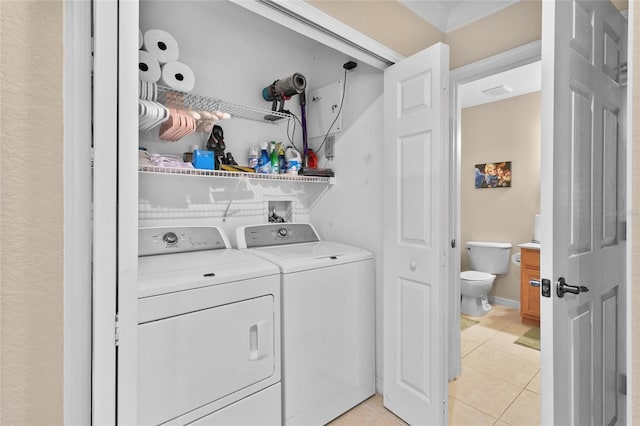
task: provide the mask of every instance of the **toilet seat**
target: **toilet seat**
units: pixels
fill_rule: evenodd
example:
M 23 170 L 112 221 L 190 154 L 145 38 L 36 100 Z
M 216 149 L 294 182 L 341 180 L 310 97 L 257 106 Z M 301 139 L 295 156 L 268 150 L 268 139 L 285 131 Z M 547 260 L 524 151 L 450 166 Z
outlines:
M 469 271 L 465 271 L 461 272 L 460 277 L 465 280 L 470 281 L 485 281 L 493 278 L 494 276 L 495 275 L 489 273 L 471 270 L 467 270 Z

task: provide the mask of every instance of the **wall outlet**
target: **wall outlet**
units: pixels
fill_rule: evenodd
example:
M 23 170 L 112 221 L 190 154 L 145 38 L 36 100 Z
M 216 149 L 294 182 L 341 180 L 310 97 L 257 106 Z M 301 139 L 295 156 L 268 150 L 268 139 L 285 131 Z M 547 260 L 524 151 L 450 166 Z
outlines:
M 325 158 L 329 160 L 333 160 L 335 155 L 334 149 L 335 147 L 335 136 L 331 135 L 329 136 L 328 136 L 325 142 Z

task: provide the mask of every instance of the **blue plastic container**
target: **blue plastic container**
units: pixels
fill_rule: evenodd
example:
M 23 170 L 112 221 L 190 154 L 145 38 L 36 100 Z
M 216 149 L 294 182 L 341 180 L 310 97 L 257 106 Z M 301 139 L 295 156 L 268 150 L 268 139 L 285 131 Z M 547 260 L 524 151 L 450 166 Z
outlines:
M 195 168 L 200 169 L 205 169 L 214 170 L 214 155 L 213 151 L 201 150 L 193 150 L 193 156 L 192 163 Z

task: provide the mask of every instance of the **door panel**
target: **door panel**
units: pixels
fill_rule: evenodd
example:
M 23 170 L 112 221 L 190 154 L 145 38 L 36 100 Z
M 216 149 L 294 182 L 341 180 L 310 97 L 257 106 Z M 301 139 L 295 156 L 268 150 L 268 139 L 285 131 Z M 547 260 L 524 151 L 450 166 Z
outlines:
M 401 189 L 397 192 L 401 194 L 400 209 L 402 213 L 401 228 L 402 241 L 406 244 L 410 243 L 430 246 L 431 235 L 429 218 L 431 209 L 430 203 L 431 197 L 431 188 L 428 184 L 429 179 L 422 167 L 423 158 L 430 158 L 431 135 L 429 131 L 416 135 L 400 138 L 399 145 L 401 163 L 399 169 L 401 175 L 398 183 Z
M 384 254 L 384 405 L 409 423 L 415 425 L 446 424 L 447 382 L 447 365 L 444 323 L 448 287 L 445 283 L 445 259 L 448 224 L 447 201 L 445 189 L 448 159 L 447 136 L 448 111 L 446 83 L 448 79 L 448 46 L 437 44 L 385 70 L 385 119 Z
M 573 131 L 571 137 L 570 190 L 571 210 L 571 241 L 570 254 L 574 255 L 589 252 L 591 248 L 591 228 L 591 214 L 590 210 L 591 202 L 591 191 L 592 151 L 591 146 L 592 136 L 591 132 L 592 126 L 592 94 L 589 89 L 573 86 L 572 91 L 572 115 Z
M 570 340 L 573 350 L 570 355 L 571 369 L 571 396 L 572 417 L 570 425 L 586 425 L 591 424 L 591 416 L 590 409 L 591 403 L 592 381 L 591 330 L 592 312 L 589 305 L 583 305 L 578 308 L 574 314 L 569 313 L 570 329 Z
M 431 302 L 431 298 L 429 286 L 422 283 L 399 279 L 398 286 L 400 305 L 400 320 L 398 324 L 397 335 L 401 336 L 400 348 L 401 352 L 399 359 L 398 371 L 399 371 L 398 383 L 408 392 L 423 400 L 429 400 L 431 396 L 431 390 L 432 385 L 428 365 L 431 342 L 431 334 L 428 321 L 425 321 L 424 313 L 429 311 L 429 306 Z M 420 345 L 413 345 L 414 342 L 424 342 Z
M 626 402 L 620 379 L 625 373 L 625 323 L 624 300 L 626 243 L 620 234 L 625 216 L 625 172 L 626 89 L 625 85 L 627 22 L 609 1 L 543 1 L 543 89 L 542 162 L 553 167 L 541 183 L 541 211 L 543 219 L 541 262 L 541 276 L 551 279 L 553 289 L 551 297 L 541 299 L 542 350 L 543 424 L 624 424 Z M 587 287 L 589 291 L 559 297 L 555 291 L 556 283 L 563 276 L 570 285 Z

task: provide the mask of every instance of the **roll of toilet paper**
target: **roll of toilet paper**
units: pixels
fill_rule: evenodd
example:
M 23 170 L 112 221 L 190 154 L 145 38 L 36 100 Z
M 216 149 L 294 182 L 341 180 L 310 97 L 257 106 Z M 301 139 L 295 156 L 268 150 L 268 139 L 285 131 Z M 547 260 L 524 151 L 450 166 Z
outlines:
M 142 49 L 143 45 L 143 35 L 141 30 L 139 28 L 139 49 Z
M 155 56 L 158 61 L 162 64 L 172 61 L 177 61 L 179 57 L 179 52 L 178 43 L 172 35 L 164 30 L 153 29 L 145 32 L 144 35 L 144 49 Z
M 143 50 L 139 50 L 139 79 L 145 81 L 157 82 L 161 76 L 161 68 L 159 63 L 157 59 L 152 55 L 150 53 Z
M 187 65 L 177 61 L 172 61 L 162 65 L 162 70 L 160 84 L 181 92 L 190 92 L 193 88 L 195 84 L 195 80 L 193 72 Z
M 521 261 L 521 253 L 515 253 L 517 254 L 513 254 L 511 258 L 512 263 L 516 265 L 520 265 Z

